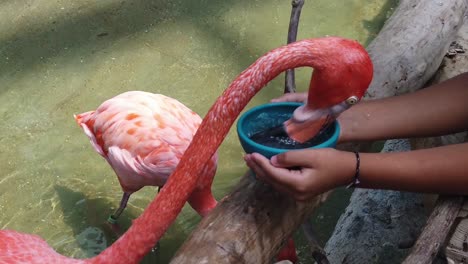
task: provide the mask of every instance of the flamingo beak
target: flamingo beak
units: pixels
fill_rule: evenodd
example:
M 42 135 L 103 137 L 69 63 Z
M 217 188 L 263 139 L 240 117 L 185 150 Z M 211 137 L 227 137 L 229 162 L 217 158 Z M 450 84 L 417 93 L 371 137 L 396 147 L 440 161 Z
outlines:
M 288 120 L 284 123 L 284 128 L 289 137 L 296 141 L 303 143 L 322 133 L 327 127 L 333 123 L 340 114 L 351 106 L 348 101 L 343 102 L 327 108 L 316 109 L 312 108 L 306 104 L 297 108 L 294 112 L 292 118 Z
M 285 122 L 284 125 L 285 130 L 289 137 L 298 142 L 303 143 L 318 135 L 328 126 L 329 122 L 327 122 L 329 116 L 326 116 L 314 121 L 310 121 L 298 123 L 291 119 Z

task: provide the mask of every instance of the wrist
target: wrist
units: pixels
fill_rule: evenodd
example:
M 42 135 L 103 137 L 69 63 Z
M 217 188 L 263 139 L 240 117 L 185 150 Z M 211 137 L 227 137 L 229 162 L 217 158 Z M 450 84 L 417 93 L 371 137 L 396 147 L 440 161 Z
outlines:
M 375 124 L 370 118 L 372 116 L 368 113 L 372 112 L 373 105 L 371 102 L 367 102 L 363 101 L 347 110 L 338 116 L 337 120 L 340 126 L 340 135 L 337 143 L 343 143 L 355 141 L 366 141 L 373 140 L 375 137 L 374 128 Z M 373 129 L 369 129 L 371 126 Z
M 347 116 L 343 113 L 338 117 L 336 121 L 338 122 L 340 128 L 340 132 L 339 137 L 337 142 L 338 144 L 345 143 L 352 141 L 352 127 L 353 121 L 351 117 Z
M 354 182 L 355 180 L 357 165 L 357 161 L 356 154 L 353 152 L 346 151 L 342 151 L 336 150 L 340 152 L 339 163 L 340 164 L 339 168 L 336 173 L 338 186 L 347 186 Z
M 356 162 L 355 173 L 353 177 L 353 179 L 351 183 L 347 185 L 347 188 L 353 188 L 360 184 L 360 155 L 358 151 L 355 151 L 354 154 L 355 154 Z

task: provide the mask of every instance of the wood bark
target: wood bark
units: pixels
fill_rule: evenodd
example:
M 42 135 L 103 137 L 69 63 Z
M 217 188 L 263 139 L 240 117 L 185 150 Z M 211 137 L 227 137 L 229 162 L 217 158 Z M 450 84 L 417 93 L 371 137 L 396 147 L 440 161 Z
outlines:
M 300 203 L 273 190 L 272 187 L 256 180 L 252 173 L 248 172 L 230 194 L 224 198 L 216 208 L 207 216 L 203 220 L 189 237 L 176 254 L 170 263 L 271 263 L 284 242 L 285 238 L 289 237 L 293 231 L 297 229 L 313 209 L 326 199 L 326 193 L 307 203 Z
M 457 216 L 455 220 L 455 224 L 452 225 L 452 230 L 450 234 L 450 238 L 448 241 L 443 254 L 449 264 L 461 263 L 465 263 L 468 258 L 468 201 L 466 197 L 464 199 L 464 203 L 461 207 Z
M 171 263 L 270 263 L 284 242 L 285 238 L 289 237 L 304 220 L 328 195 L 321 195 L 307 203 L 299 203 L 274 191 L 271 187 L 255 180 L 251 174 L 244 176 L 234 190 L 223 199 L 215 210 L 203 219 L 176 254 Z M 441 1 L 419 0 L 402 0 L 399 6 L 374 41 L 369 45 L 368 49 L 374 63 L 374 79 L 366 97 L 371 99 L 391 96 L 412 91 L 421 87 L 433 75 L 461 24 L 463 15 L 467 7 L 466 0 L 449 0 Z M 346 149 L 361 147 L 364 145 L 349 145 Z M 360 263 L 369 263 L 361 259 Z M 341 263 L 332 260 L 331 263 Z
M 439 67 L 451 43 L 455 38 L 459 29 L 463 23 L 464 16 L 468 4 L 466 0 L 446 0 L 442 1 L 426 0 L 401 0 L 399 5 L 384 26 L 379 34 L 368 46 L 368 50 L 371 55 L 374 66 L 375 75 L 367 94 L 367 98 L 379 98 L 397 95 L 414 91 L 421 88 L 434 74 Z
M 405 259 L 404 264 L 421 263 L 432 263 L 436 257 L 438 253 L 443 247 L 446 240 L 464 201 L 463 197 L 457 196 L 452 197 L 448 196 L 445 196 L 440 198 L 436 206 L 430 216 L 424 229 L 417 242 L 413 248 L 409 256 Z

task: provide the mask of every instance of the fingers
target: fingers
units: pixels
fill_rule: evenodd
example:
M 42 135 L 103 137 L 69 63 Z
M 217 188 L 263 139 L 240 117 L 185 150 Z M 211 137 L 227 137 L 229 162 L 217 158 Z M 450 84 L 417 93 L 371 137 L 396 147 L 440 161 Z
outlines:
M 274 188 L 280 192 L 290 195 L 292 195 L 292 193 L 283 186 L 282 186 L 271 180 L 262 168 L 257 162 L 252 159 L 252 154 L 248 154 L 244 156 L 244 158 L 247 164 L 252 170 L 255 174 L 257 178 L 258 179 L 262 181 L 266 182 L 272 185 L 273 187 Z M 265 159 L 267 158 L 262 157 Z
M 307 93 L 287 93 L 278 98 L 272 99 L 271 102 L 305 102 L 307 98 Z
M 302 177 L 300 170 L 292 170 L 285 168 L 279 168 L 272 165 L 268 159 L 259 154 L 255 153 L 248 156 L 246 160 L 248 165 L 255 173 L 259 178 L 271 184 L 278 190 L 286 193 L 293 194 L 296 189 L 297 191 L 297 186 L 302 186 L 300 181 Z
M 248 159 L 248 164 L 252 165 L 251 167 L 259 179 L 272 185 L 278 191 L 290 196 L 299 201 L 305 201 L 317 195 L 308 186 L 306 174 L 311 173 L 312 169 L 291 170 L 286 168 L 279 168 L 275 167 L 264 157 L 258 154 L 251 154 Z
M 253 153 L 255 154 L 248 154 L 244 156 L 244 159 L 249 167 L 252 169 L 256 176 L 256 177 L 266 181 L 269 182 L 268 177 L 268 176 L 263 168 L 263 164 L 267 162 L 269 161 L 264 157 L 258 154 Z M 258 157 L 254 156 L 258 155 Z
M 271 162 L 273 166 L 283 168 L 302 167 L 306 167 L 311 168 L 315 157 L 315 150 L 296 150 L 294 151 L 289 151 L 272 157 Z
M 256 175 L 258 179 L 266 182 L 270 184 L 279 191 L 291 196 L 297 200 L 301 201 L 305 201 L 319 194 L 345 184 L 354 176 L 355 160 L 354 153 L 342 152 L 329 148 L 323 149 L 313 149 L 290 151 L 274 156 L 270 160 L 257 153 L 249 154 L 245 155 L 245 160 L 247 164 L 253 171 Z

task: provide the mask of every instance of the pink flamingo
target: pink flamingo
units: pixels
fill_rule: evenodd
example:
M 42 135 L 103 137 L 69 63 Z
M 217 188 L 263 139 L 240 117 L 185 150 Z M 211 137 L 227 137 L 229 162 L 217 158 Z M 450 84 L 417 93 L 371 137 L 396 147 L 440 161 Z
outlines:
M 199 115 L 175 99 L 159 94 L 137 91 L 130 91 L 116 96 L 102 103 L 96 110 L 83 113 L 75 116 L 76 120 L 90 140 L 94 148 L 110 165 L 114 169 L 124 193 L 119 207 L 114 214 L 109 217 L 109 222 L 114 223 L 126 207 L 130 195 L 145 186 L 163 186 L 169 176 L 175 169 L 180 159 L 190 143 L 202 120 Z M 217 203 L 211 192 L 211 185 L 216 172 L 217 154 L 214 154 L 201 173 L 195 189 L 188 200 L 189 204 L 202 216 L 206 215 Z
M 317 115 L 330 115 L 330 111 L 335 117 L 349 105 L 360 99 L 365 92 L 372 78 L 372 64 L 366 50 L 355 41 L 334 37 L 326 37 L 299 41 L 273 50 L 261 57 L 237 77 L 217 100 L 207 114 L 173 173 L 159 194 L 133 223 L 126 233 L 100 254 L 90 259 L 76 259 L 68 258 L 57 253 L 43 240 L 37 236 L 24 234 L 10 230 L 0 230 L 0 259 L 7 263 L 138 263 L 161 237 L 175 219 L 185 203 L 196 188 L 199 176 L 227 134 L 234 121 L 251 98 L 272 79 L 285 70 L 309 65 L 315 69 L 310 85 L 307 106 L 298 113 L 298 120 L 292 119 L 289 125 L 293 128 L 308 120 L 300 120 L 305 114 L 317 122 L 321 122 Z
M 186 149 L 189 145 L 202 120 L 197 114 L 178 101 L 167 96 L 138 91 L 131 91 L 116 96 L 102 103 L 96 110 L 83 113 L 75 116 L 76 121 L 84 130 L 96 152 L 106 159 L 115 172 L 124 193 L 119 207 L 114 214 L 109 217 L 108 221 L 114 225 L 125 208 L 131 194 L 146 186 L 157 186 L 162 187 L 176 167 Z M 215 154 L 202 172 L 195 189 L 188 200 L 189 204 L 203 217 L 216 206 L 217 202 L 214 198 L 211 191 L 211 185 L 216 172 L 217 154 Z M 296 262 L 297 256 L 292 239 L 280 254 L 281 258 Z

